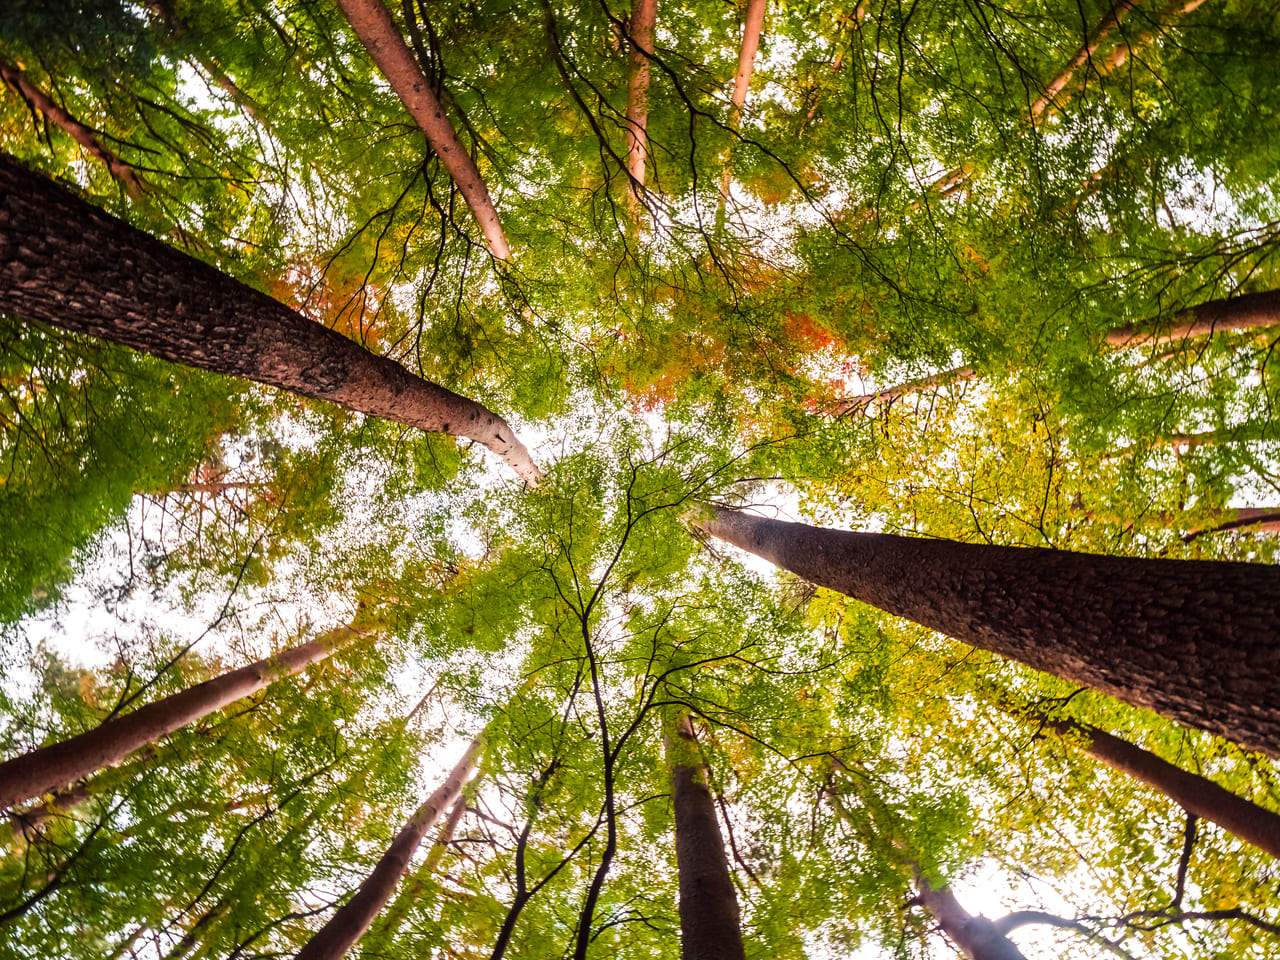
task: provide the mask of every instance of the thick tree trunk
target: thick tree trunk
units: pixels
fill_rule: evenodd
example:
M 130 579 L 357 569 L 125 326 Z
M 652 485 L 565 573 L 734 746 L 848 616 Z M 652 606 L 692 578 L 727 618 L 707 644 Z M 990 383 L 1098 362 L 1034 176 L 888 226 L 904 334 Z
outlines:
M 1271 755 L 1280 757 L 1280 639 L 1276 611 L 1280 609 L 1280 568 L 1264 564 L 1115 557 L 1036 548 L 978 545 L 941 540 L 841 531 L 767 519 L 719 508 L 701 524 L 707 532 L 756 554 L 804 578 L 976 646 L 1109 694 Z
M 338 0 L 339 5 L 375 64 L 385 77 L 423 133 L 470 208 L 495 258 L 507 261 L 511 255 L 507 239 L 487 187 L 477 167 L 459 140 L 439 100 L 433 92 L 429 81 L 398 29 L 383 0 Z
M 104 165 L 132 199 L 140 199 L 144 193 L 144 185 L 136 170 L 104 146 L 94 131 L 71 115 L 42 90 L 31 82 L 18 66 L 0 59 L 0 78 L 33 109 L 37 110 L 49 121 L 71 137 L 92 156 Z
M 74 737 L 38 749 L 0 764 L 0 809 L 63 787 L 102 768 L 116 765 L 137 750 L 155 742 L 190 723 L 262 689 L 278 679 L 292 675 L 327 657 L 354 639 L 368 635 L 364 629 L 353 625 L 332 630 L 315 640 L 294 647 L 139 708 Z
M 744 955 L 737 898 L 728 867 L 725 849 L 714 806 L 694 739 L 692 726 L 687 715 L 681 716 L 667 737 L 667 753 L 672 783 L 677 860 L 679 875 L 679 908 L 683 960 L 743 960 Z
M 408 869 L 412 857 L 424 837 L 448 806 L 456 801 L 475 767 L 481 748 L 481 741 L 478 737 L 471 745 L 440 787 L 416 810 L 396 836 L 385 853 L 354 895 L 297 954 L 296 960 L 341 960 L 370 926 L 392 895 L 397 884 Z
M 628 76 L 628 93 L 625 113 L 626 123 L 627 163 L 633 219 L 638 219 L 642 206 L 648 151 L 647 128 L 651 66 L 650 59 L 654 52 L 657 0 L 634 0 L 628 27 L 629 39 L 632 47 Z
M 989 919 L 968 913 L 961 905 L 948 885 L 933 887 L 917 870 L 916 879 L 917 900 L 932 916 L 946 935 L 968 960 L 1026 960 L 1024 955 Z
M 754 69 L 754 62 L 759 46 L 768 0 L 747 0 L 743 32 L 727 125 L 731 131 L 736 133 L 739 128 Z M 728 198 L 732 173 L 732 142 L 725 156 L 720 188 L 720 208 L 722 212 Z
M 124 344 L 170 361 L 248 379 L 429 431 L 439 431 L 476 440 L 503 458 L 527 480 L 536 481 L 540 471 L 504 420 L 478 403 L 411 374 L 393 360 L 369 353 L 356 343 L 213 268 L 104 213 L 43 176 L 28 171 L 11 158 L 0 156 L 0 311 Z
M 1106 343 L 1115 349 L 1168 343 L 1228 332 L 1244 332 L 1269 328 L 1280 325 L 1280 289 L 1263 292 L 1244 294 L 1206 302 L 1176 315 L 1166 322 L 1148 322 L 1116 328 L 1107 334 Z
M 1234 794 L 1205 777 L 1184 770 L 1151 752 L 1112 734 L 1088 725 L 1068 720 L 1058 721 L 1041 718 L 1043 724 L 1063 735 L 1068 743 L 1077 744 L 1087 753 L 1105 764 L 1150 786 L 1175 802 L 1188 812 L 1215 824 L 1244 841 L 1276 857 L 1280 857 L 1280 815 Z

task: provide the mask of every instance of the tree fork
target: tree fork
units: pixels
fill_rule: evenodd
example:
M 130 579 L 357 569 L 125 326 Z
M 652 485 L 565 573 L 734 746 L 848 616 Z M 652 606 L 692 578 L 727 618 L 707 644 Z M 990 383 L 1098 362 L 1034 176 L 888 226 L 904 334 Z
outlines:
M 474 162 L 461 143 L 431 85 L 382 0 L 338 0 L 339 5 L 375 64 L 385 77 L 423 133 L 470 208 L 494 257 L 504 261 L 511 258 L 510 247 L 486 184 Z
M 140 749 L 221 708 L 261 690 L 278 679 L 299 673 L 367 632 L 354 624 L 332 630 L 314 640 L 288 649 L 146 705 L 61 742 L 48 745 L 0 764 L 0 809 L 61 788 L 106 767 L 112 767 Z
M 425 430 L 473 439 L 505 459 L 525 480 L 536 482 L 541 472 L 505 420 L 479 403 L 416 376 L 391 359 L 371 353 L 353 341 L 198 260 L 101 211 L 45 177 L 25 169 L 11 157 L 0 155 L 0 311 L 123 344 L 169 361 L 247 379 Z
M 296 960 L 341 960 L 368 929 L 393 894 L 396 886 L 407 871 L 412 857 L 424 837 L 449 805 L 455 803 L 475 767 L 481 748 L 481 738 L 476 738 L 440 787 L 415 811 L 393 840 L 385 853 L 354 895 L 307 943 L 296 956 Z
M 977 647 L 1093 688 L 1273 756 L 1280 756 L 1280 634 L 1275 625 L 1280 607 L 1280 568 L 1269 565 L 1219 561 L 1130 558 L 1025 547 L 976 545 L 947 540 L 834 530 L 758 517 L 714 507 L 711 516 L 694 520 L 703 530 L 809 580 Z

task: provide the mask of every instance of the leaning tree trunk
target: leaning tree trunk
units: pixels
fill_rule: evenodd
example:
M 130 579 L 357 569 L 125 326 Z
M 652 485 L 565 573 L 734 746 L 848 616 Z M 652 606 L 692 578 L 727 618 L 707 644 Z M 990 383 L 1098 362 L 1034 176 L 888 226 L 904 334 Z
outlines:
M 1280 756 L 1280 566 L 1247 563 L 1117 557 L 1036 548 L 977 545 L 945 540 L 832 530 L 757 517 L 717 507 L 700 525 L 708 532 L 814 582 L 984 649 L 1112 695 L 1274 756 Z
M 501 456 L 526 479 L 536 480 L 540 472 L 503 419 L 476 402 L 417 377 L 391 359 L 372 354 L 353 341 L 209 266 L 101 211 L 45 177 L 27 170 L 11 157 L 0 155 L 0 311 L 107 339 L 177 363 L 244 378 L 429 431 L 439 431 L 475 440 Z
M 627 154 L 627 164 L 630 186 L 630 203 L 633 221 L 639 221 L 646 178 L 646 163 L 649 152 L 647 131 L 651 67 L 650 60 L 654 52 L 657 0 L 633 0 L 632 12 L 628 25 L 628 34 L 632 49 L 629 68 L 627 101 L 625 110 Z
M 341 960 L 358 941 L 391 897 L 402 876 L 407 872 L 412 857 L 424 837 L 448 806 L 456 801 L 474 769 L 481 747 L 481 739 L 476 738 L 441 786 L 416 810 L 396 836 L 387 850 L 352 898 L 312 937 L 296 956 L 296 960 Z
M 768 0 L 747 0 L 744 24 L 727 125 L 731 134 L 736 134 L 739 129 L 754 69 L 754 63 L 760 42 Z M 718 216 L 722 217 L 728 199 L 732 175 L 732 156 L 733 146 L 732 140 L 723 161 L 724 167 L 721 177 L 719 211 Z
M 723 839 L 688 715 L 683 714 L 667 737 L 667 754 L 672 782 L 679 888 L 682 960 L 743 960 L 744 955 L 737 898 L 728 867 Z
M 1280 290 L 1269 291 L 1243 294 L 1206 302 L 1177 314 L 1166 321 L 1156 321 L 1118 327 L 1107 334 L 1106 343 L 1115 349 L 1168 343 L 1229 332 L 1236 333 L 1264 329 L 1280 325 Z
M 1189 813 L 1215 824 L 1242 840 L 1276 857 L 1280 857 L 1280 815 L 1238 796 L 1205 777 L 1183 770 L 1153 753 L 1112 734 L 1080 722 L 1034 717 L 1044 725 L 1063 735 L 1068 743 L 1078 744 L 1084 751 L 1101 762 L 1150 786 L 1178 804 Z
M 425 136 L 471 210 L 495 259 L 506 260 L 511 256 L 509 245 L 486 184 L 474 162 L 461 143 L 421 66 L 402 36 L 383 0 L 338 0 L 339 5 L 373 61 L 385 77 Z
M 958 901 L 949 885 L 934 886 L 916 869 L 916 900 L 926 909 L 946 935 L 968 960 L 1026 960 L 1024 954 L 987 918 L 970 914 Z
M 194 721 L 267 687 L 275 680 L 299 673 L 308 666 L 324 659 L 354 639 L 368 635 L 363 628 L 354 624 L 332 630 L 315 640 L 291 648 L 139 708 L 71 738 L 35 750 L 0 764 L 0 809 L 62 787 L 103 768 L 118 764 L 133 752 L 155 742 Z

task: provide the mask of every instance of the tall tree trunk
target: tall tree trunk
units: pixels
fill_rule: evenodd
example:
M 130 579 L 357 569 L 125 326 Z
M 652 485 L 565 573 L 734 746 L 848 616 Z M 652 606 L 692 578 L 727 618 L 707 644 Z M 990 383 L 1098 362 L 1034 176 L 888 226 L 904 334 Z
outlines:
M 1190 531 L 1182 536 L 1182 540 L 1188 543 L 1203 536 L 1234 530 L 1249 530 L 1255 532 L 1280 532 L 1280 507 L 1253 507 L 1229 508 L 1224 511 L 1225 519 L 1207 526 Z
M 1280 857 L 1280 815 L 1234 794 L 1205 777 L 1184 770 L 1145 749 L 1096 727 L 1070 720 L 1054 720 L 1033 715 L 1041 724 L 1063 735 L 1067 743 L 1078 746 L 1095 759 L 1150 786 L 1178 804 L 1189 813 L 1216 824 L 1229 833 L 1276 857 Z
M 842 531 L 766 519 L 716 507 L 709 518 L 699 521 L 705 531 L 807 579 L 975 646 L 1110 694 L 1271 755 L 1280 757 L 1280 637 L 1275 612 L 1280 609 L 1280 568 L 1265 564 L 1116 557 L 1037 548 L 978 545 L 945 540 Z
M 385 77 L 423 133 L 470 208 L 494 257 L 506 261 L 511 255 L 509 245 L 486 184 L 474 162 L 459 140 L 440 102 L 382 0 L 338 0 L 339 5 L 373 61 Z
M 947 936 L 968 960 L 1026 960 L 1024 954 L 987 918 L 969 914 L 958 901 L 949 885 L 934 886 L 916 869 L 916 884 L 917 902 L 927 910 Z
M 307 943 L 296 956 L 296 960 L 341 960 L 370 926 L 392 895 L 396 886 L 408 869 L 412 857 L 424 837 L 448 806 L 456 801 L 475 767 L 481 748 L 481 738 L 476 738 L 441 786 L 416 810 L 396 836 L 385 853 L 354 895 Z
M 730 131 L 736 134 L 739 129 L 754 69 L 754 62 L 760 42 L 768 0 L 747 0 L 743 32 L 727 125 Z M 720 189 L 720 216 L 722 217 L 728 198 L 732 174 L 732 158 L 733 146 L 732 141 L 724 158 Z
M 1166 321 L 1151 321 L 1115 328 L 1106 335 L 1106 343 L 1113 348 L 1125 348 L 1146 345 L 1156 345 L 1227 332 L 1246 332 L 1280 325 L 1280 290 L 1270 290 L 1265 292 L 1242 294 L 1207 302 L 1181 312 Z
M 92 129 L 78 120 L 60 106 L 46 93 L 30 81 L 24 72 L 16 65 L 0 59 L 0 78 L 33 109 L 37 110 L 49 121 L 71 137 L 92 156 L 104 165 L 132 199 L 139 200 L 145 192 L 144 185 L 137 171 L 106 147 Z
M 646 179 L 646 160 L 649 153 L 647 131 L 651 66 L 650 59 L 654 52 L 657 0 L 634 0 L 628 27 L 628 36 L 632 47 L 628 75 L 628 93 L 625 113 L 626 123 L 627 163 L 630 185 L 630 204 L 633 222 L 638 223 L 643 205 L 642 201 Z
M 297 674 L 310 665 L 324 659 L 353 640 L 368 635 L 364 627 L 353 624 L 332 630 L 314 640 L 291 648 L 139 708 L 71 738 L 35 750 L 0 764 L 0 809 L 62 787 L 103 768 L 116 765 L 137 750 L 155 742 L 194 721 L 267 687 L 277 679 Z
M 1105 14 L 1070 61 L 1046 86 L 1040 97 L 1031 105 L 1030 114 L 1034 120 L 1039 120 L 1054 103 L 1056 98 L 1075 78 L 1081 67 L 1092 61 L 1098 49 L 1119 27 L 1124 18 L 1137 4 L 1132 0 L 1119 0 L 1116 4 Z
M 27 170 L 10 157 L 0 156 L 0 311 L 124 344 L 170 361 L 245 378 L 428 431 L 439 431 L 476 440 L 503 458 L 527 480 L 536 481 L 540 471 L 503 419 L 478 403 L 415 376 L 389 358 L 369 353 L 356 343 L 213 268 L 104 213 L 43 176 Z
M 678 718 L 666 738 L 667 759 L 672 781 L 676 847 L 679 876 L 679 908 L 683 960 L 743 960 L 744 955 L 737 898 L 728 867 L 725 849 L 712 798 L 687 712 Z

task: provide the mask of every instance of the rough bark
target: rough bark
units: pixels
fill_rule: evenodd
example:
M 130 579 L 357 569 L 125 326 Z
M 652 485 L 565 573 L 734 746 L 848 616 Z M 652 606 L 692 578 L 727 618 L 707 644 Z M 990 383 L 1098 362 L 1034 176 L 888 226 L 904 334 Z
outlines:
M 500 260 L 508 260 L 511 255 L 509 245 L 486 184 L 474 162 L 461 143 L 430 83 L 382 0 L 338 0 L 339 5 L 375 64 L 385 77 L 419 127 L 471 210 L 494 257 Z
M 1280 568 L 1264 564 L 1116 557 L 1037 548 L 978 545 L 952 541 L 833 530 L 762 518 L 719 508 L 700 524 L 706 532 L 756 554 L 804 578 L 981 648 L 1095 689 L 1274 756 L 1280 756 L 1280 634 L 1275 613 L 1280 609 Z
M 340 960 L 358 941 L 390 898 L 400 880 L 408 869 L 412 857 L 424 837 L 448 806 L 456 801 L 474 769 L 482 743 L 478 738 L 471 745 L 440 787 L 416 810 L 396 836 L 385 853 L 354 895 L 308 942 L 297 955 L 296 960 Z
M 767 0 L 747 0 L 743 32 L 727 124 L 730 130 L 736 133 L 739 128 L 754 69 L 754 61 L 758 50 L 767 6 Z M 732 172 L 732 143 L 726 152 L 720 187 L 721 211 L 728 198 Z
M 104 165 L 132 199 L 140 199 L 145 191 L 144 185 L 135 169 L 104 146 L 92 129 L 75 118 L 32 82 L 18 66 L 0 59 L 0 78 L 33 109 L 37 110 L 49 121 L 71 137 L 92 156 Z
M 645 184 L 648 149 L 647 127 L 651 65 L 650 60 L 654 52 L 657 0 L 634 0 L 628 27 L 628 35 L 632 47 L 628 75 L 628 90 L 625 114 L 626 122 L 627 165 L 630 183 L 630 194 L 633 217 L 639 217 Z
M 1109 332 L 1106 337 L 1106 343 L 1116 349 L 1148 345 L 1157 345 L 1228 332 L 1236 333 L 1269 328 L 1280 325 L 1280 289 L 1244 294 L 1206 302 L 1176 315 L 1168 321 L 1147 322 L 1119 327 Z
M 264 688 L 276 680 L 297 673 L 355 639 L 367 633 L 355 624 L 332 630 L 317 639 L 286 650 L 154 702 L 106 722 L 96 728 L 63 741 L 40 748 L 0 764 L 0 809 L 63 787 L 98 770 L 118 764 L 135 751 L 153 743 L 188 724 Z
M 675 731 L 667 737 L 668 762 L 672 781 L 676 847 L 679 878 L 679 908 L 683 960 L 744 960 L 739 908 L 712 797 L 699 760 L 691 724 L 686 714 L 677 722 Z
M 413 375 L 393 360 L 370 353 L 351 340 L 209 266 L 103 212 L 43 176 L 27 170 L 11 158 L 0 156 L 0 311 L 114 341 L 168 360 L 269 385 L 425 430 L 444 432 L 478 441 L 503 458 L 527 480 L 536 481 L 540 471 L 504 420 L 478 403 Z
M 1186 771 L 1143 748 L 1095 727 L 1074 721 L 1040 718 L 1043 725 L 1063 735 L 1067 742 L 1077 745 L 1095 759 L 1150 786 L 1178 804 L 1189 813 L 1213 823 L 1242 840 L 1276 857 L 1280 857 L 1280 814 L 1266 809 L 1229 791 L 1203 776 Z
M 987 918 L 970 914 L 961 905 L 948 885 L 934 887 L 917 870 L 916 889 L 918 902 L 927 910 L 947 936 L 968 960 L 1026 960 L 1025 955 Z

